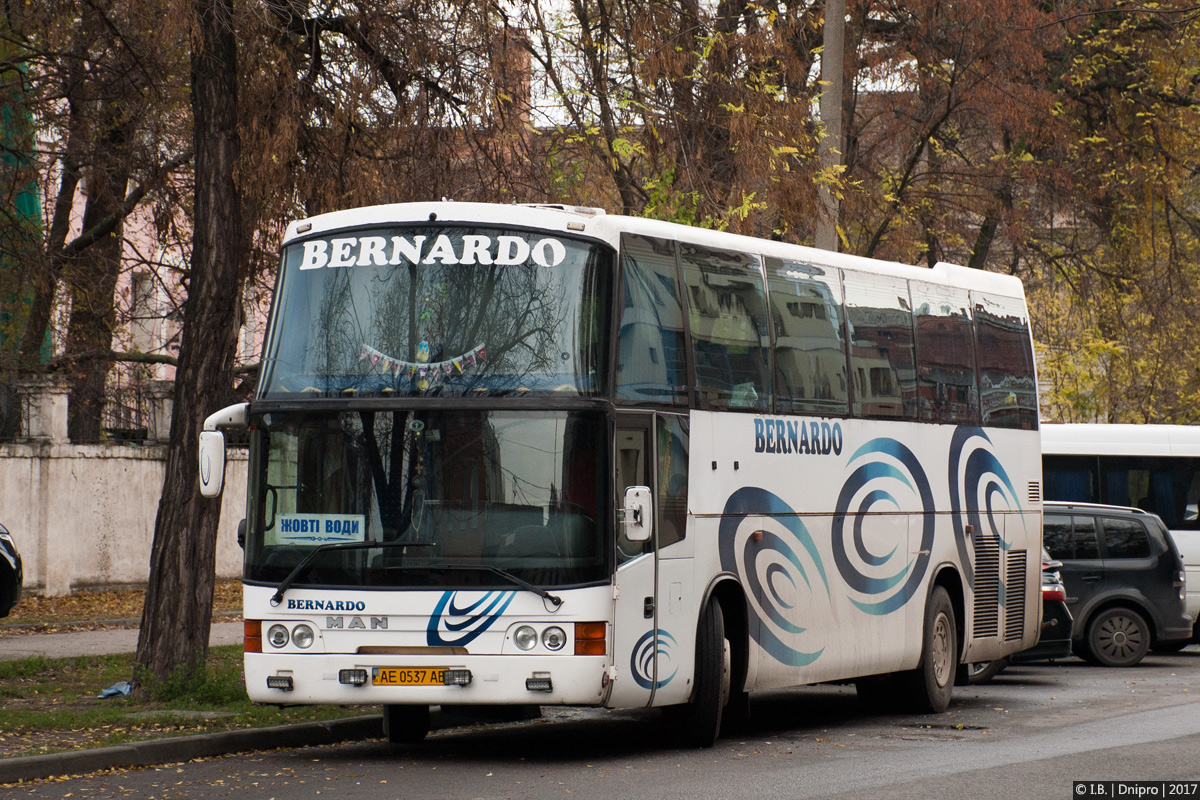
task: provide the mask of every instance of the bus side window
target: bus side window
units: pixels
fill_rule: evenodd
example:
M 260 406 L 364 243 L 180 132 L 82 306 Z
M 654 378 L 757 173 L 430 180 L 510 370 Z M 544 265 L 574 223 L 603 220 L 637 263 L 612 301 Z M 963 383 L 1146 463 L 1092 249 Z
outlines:
M 689 438 L 687 417 L 663 415 L 658 417 L 657 440 L 658 474 L 658 490 L 655 498 L 658 508 L 658 524 L 655 529 L 659 547 L 664 547 L 681 540 L 685 537 L 687 519 Z
M 673 246 L 669 242 L 627 234 L 622 237 L 621 269 L 622 273 L 622 304 L 619 339 L 619 359 L 616 382 L 617 401 L 627 401 L 687 405 L 687 378 L 682 305 Z
M 911 285 L 916 323 L 917 350 L 920 360 L 919 387 L 920 419 L 928 422 L 963 424 L 979 424 L 979 399 L 976 375 L 974 335 L 967 292 L 956 288 L 914 281 Z
M 775 332 L 774 385 L 777 413 L 816 414 L 827 416 L 846 416 L 849 411 L 841 284 L 838 271 L 832 268 L 805 264 L 769 257 L 764 260 L 770 293 L 771 317 Z
M 891 418 L 912 419 L 916 418 L 916 379 L 911 306 L 907 281 L 882 275 L 864 275 L 847 270 L 843 273 L 848 332 L 849 365 L 853 379 L 853 416 L 865 418 Z
M 692 347 L 701 407 L 710 407 L 764 411 L 770 408 L 770 380 L 768 365 L 770 343 L 762 275 L 757 258 L 745 254 L 714 250 L 694 245 L 680 245 L 680 254 L 687 294 Z
M 1186 529 L 1193 529 L 1200 525 L 1200 473 L 1193 470 L 1192 465 L 1194 461 L 1189 459 L 1184 462 L 1188 465 L 1188 470 L 1183 479 L 1188 483 L 1185 500 L 1185 505 L 1181 519 L 1182 527 Z
M 640 429 L 622 429 L 618 428 L 616 434 L 617 499 L 623 498 L 629 486 L 649 486 L 647 457 L 648 451 L 645 431 Z M 624 525 L 618 525 L 616 538 L 617 560 L 618 565 L 650 551 L 652 547 L 652 542 L 631 542 L 625 537 Z
M 1047 455 L 1042 457 L 1046 500 L 1082 502 L 1100 502 L 1098 492 L 1098 459 L 1093 456 L 1077 456 Z
M 982 421 L 985 426 L 1032 430 L 1037 428 L 1038 408 L 1028 316 L 1022 302 L 1015 298 L 984 295 L 973 291 L 970 296 L 973 308 L 978 354 Z

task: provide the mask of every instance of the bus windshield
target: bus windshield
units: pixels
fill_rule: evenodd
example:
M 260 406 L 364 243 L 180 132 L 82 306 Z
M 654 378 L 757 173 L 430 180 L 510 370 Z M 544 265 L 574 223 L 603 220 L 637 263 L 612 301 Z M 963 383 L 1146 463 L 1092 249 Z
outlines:
M 278 583 L 319 546 L 328 546 L 295 579 L 295 586 L 424 587 L 447 585 L 494 586 L 517 580 L 540 586 L 582 585 L 607 579 L 608 549 L 603 544 L 602 498 L 607 490 L 604 417 L 597 412 L 425 411 L 356 410 L 331 414 L 265 414 L 254 432 L 259 454 L 251 476 L 254 511 L 246 542 L 246 580 Z
M 285 400 L 301 397 L 498 396 L 553 393 L 557 396 L 600 395 L 605 391 L 604 357 L 613 256 L 609 249 L 559 236 L 490 228 L 425 225 L 356 230 L 298 241 L 284 248 L 271 329 L 267 336 L 259 398 Z

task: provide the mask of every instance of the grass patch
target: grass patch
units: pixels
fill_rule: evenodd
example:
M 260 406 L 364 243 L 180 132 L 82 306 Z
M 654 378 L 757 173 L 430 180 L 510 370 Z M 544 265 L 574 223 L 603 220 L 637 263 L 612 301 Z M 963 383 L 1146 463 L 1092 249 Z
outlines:
M 210 648 L 206 674 L 191 681 L 172 681 L 148 687 L 127 698 L 98 699 L 100 691 L 132 676 L 135 667 L 133 654 L 57 659 L 38 657 L 0 662 L 0 758 L 114 745 L 140 740 L 328 719 L 372 713 L 373 707 L 310 706 L 280 707 L 255 705 L 246 697 L 242 675 L 242 652 L 240 646 Z

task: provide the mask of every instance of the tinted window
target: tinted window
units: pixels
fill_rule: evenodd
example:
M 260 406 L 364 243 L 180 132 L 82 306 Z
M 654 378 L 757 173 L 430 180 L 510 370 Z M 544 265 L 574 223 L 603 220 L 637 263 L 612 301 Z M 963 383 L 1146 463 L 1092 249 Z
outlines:
M 1073 520 L 1074 559 L 1096 559 L 1100 558 L 1095 519 L 1091 517 L 1085 517 L 1075 516 Z
M 757 260 L 749 255 L 680 244 L 680 256 L 688 299 L 689 319 L 700 404 L 739 409 L 767 410 L 770 406 L 770 386 L 768 368 L 769 337 L 762 274 Z
M 781 413 L 805 413 L 827 415 L 847 415 L 849 406 L 840 281 L 837 272 L 827 268 L 769 258 L 765 261 L 775 338 L 775 384 L 776 410 Z
M 1019 299 L 971 293 L 978 350 L 981 408 L 983 424 L 989 426 L 1036 430 L 1038 413 L 1032 347 L 1027 314 L 1023 303 Z
M 684 538 L 686 529 L 689 439 L 687 417 L 663 415 L 658 418 L 657 436 L 658 476 L 659 487 L 656 500 L 659 512 L 659 524 L 657 536 L 659 546 L 664 547 Z
M 1045 498 L 1052 501 L 1098 503 L 1100 499 L 1098 488 L 1098 459 L 1093 456 L 1075 456 L 1045 455 L 1043 459 L 1043 477 L 1045 489 Z
M 1103 518 L 1103 524 L 1106 558 L 1118 559 L 1127 558 L 1145 558 L 1150 556 L 1150 544 L 1147 531 L 1140 521 L 1129 519 Z
M 686 366 L 683 330 L 682 302 L 679 291 L 674 249 L 670 242 L 625 234 L 622 239 L 622 305 L 619 346 L 620 352 L 617 376 L 617 399 L 623 400 L 686 405 Z
M 847 271 L 843 274 L 846 312 L 848 319 L 853 415 L 871 418 L 916 418 L 916 377 L 913 347 L 911 307 L 907 282 L 900 279 L 877 275 L 863 275 Z
M 1100 457 L 1099 462 L 1103 503 L 1135 507 L 1158 514 L 1169 528 L 1197 528 L 1196 518 L 1195 459 L 1158 457 Z
M 649 450 L 646 431 L 641 429 L 617 429 L 616 434 L 616 469 L 618 498 L 623 498 L 628 487 L 633 486 L 648 486 L 650 473 Z M 616 549 L 617 563 L 620 564 L 652 550 L 652 542 L 632 542 L 625 536 L 625 525 L 618 524 L 616 536 Z
M 968 307 L 968 294 L 963 290 L 939 285 L 912 282 L 913 301 L 916 305 L 916 325 L 917 351 L 920 359 L 919 374 L 920 418 L 925 421 L 960 424 L 979 422 L 978 394 L 975 374 L 974 335 Z
M 1074 557 L 1074 551 L 1071 532 L 1071 520 L 1070 516 L 1045 515 L 1043 525 L 1044 536 L 1043 545 L 1048 554 L 1055 559 L 1070 559 Z

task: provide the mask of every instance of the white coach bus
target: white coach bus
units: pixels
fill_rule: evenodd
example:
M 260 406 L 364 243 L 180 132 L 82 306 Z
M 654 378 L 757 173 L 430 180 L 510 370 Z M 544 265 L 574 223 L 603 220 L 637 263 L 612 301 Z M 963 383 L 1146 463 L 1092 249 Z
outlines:
M 1014 278 L 945 264 L 919 268 L 581 208 L 440 202 L 371 207 L 317 216 L 288 227 L 255 399 L 211 415 L 201 439 L 201 470 L 206 496 L 219 494 L 224 460 L 223 427 L 249 427 L 251 446 L 244 571 L 245 673 L 250 697 L 266 703 L 382 704 L 389 739 L 411 743 L 427 734 L 430 705 L 479 704 L 663 707 L 689 744 L 712 745 L 725 715 L 744 712 L 750 690 L 854 680 L 862 697 L 944 710 L 960 665 L 997 658 L 1035 644 L 1040 620 L 1041 469 L 1032 347 L 1022 285 Z
M 1186 567 L 1187 613 L 1193 621 L 1193 642 L 1200 643 L 1200 427 L 1177 425 L 1105 424 L 1043 424 L 1042 431 L 1043 463 L 1046 499 L 1136 507 L 1157 514 L 1169 528 Z

